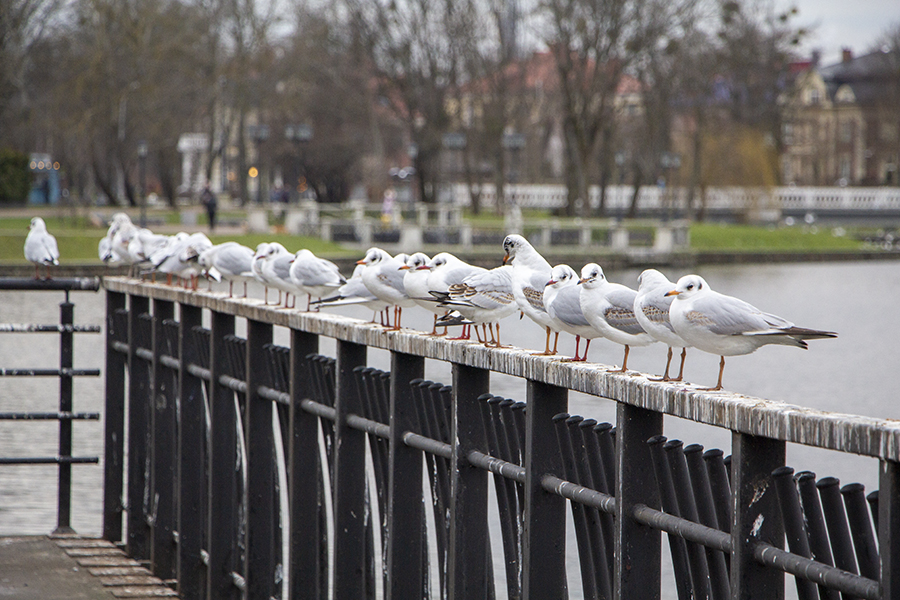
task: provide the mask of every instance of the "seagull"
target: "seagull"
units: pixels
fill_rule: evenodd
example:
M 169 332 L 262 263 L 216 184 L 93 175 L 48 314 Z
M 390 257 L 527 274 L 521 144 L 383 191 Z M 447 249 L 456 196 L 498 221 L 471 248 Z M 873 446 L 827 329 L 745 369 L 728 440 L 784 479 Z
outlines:
M 381 325 L 385 325 L 383 312 L 389 305 L 370 292 L 363 282 L 361 273 L 366 269 L 365 265 L 358 264 L 345 284 L 338 288 L 335 295 L 312 303 L 318 306 L 332 306 L 361 305 L 371 309 L 376 313 L 381 313 Z M 375 319 L 373 314 L 372 323 Z
M 290 265 L 289 272 L 291 281 L 302 291 L 308 295 L 307 311 L 309 311 L 312 295 L 319 299 L 327 293 L 335 290 L 346 282 L 345 278 L 341 275 L 336 264 L 326 259 L 317 257 L 307 249 L 301 249 L 295 255 Z
M 129 263 L 133 265 L 138 265 L 147 261 L 149 257 L 159 248 L 165 245 L 168 241 L 168 236 L 153 233 L 151 230 L 144 228 L 140 229 L 136 228 L 132 231 L 132 236 L 128 242 L 126 248 Z
M 439 301 L 445 300 L 450 289 L 454 285 L 460 284 L 469 276 L 487 271 L 486 269 L 468 264 L 449 252 L 443 252 L 434 256 L 427 265 L 429 272 L 427 280 L 427 297 Z M 470 339 L 470 333 L 464 325 L 463 332 L 459 337 L 450 339 Z M 476 328 L 476 337 L 479 334 Z M 445 325 L 451 325 L 445 321 Z
M 476 326 L 476 335 L 478 325 L 489 328 L 492 341 L 487 341 L 487 331 L 484 332 L 484 346 L 501 348 L 499 321 L 515 313 L 518 307 L 512 289 L 512 267 L 506 265 L 492 269 L 473 273 L 464 279 L 462 283 L 451 285 L 446 295 L 446 299 L 439 306 L 455 310 L 464 321 L 450 313 L 444 319 L 447 325 L 472 323 Z M 494 332 L 494 324 L 496 324 L 496 338 Z
M 572 334 L 576 337 L 576 345 L 575 356 L 571 359 L 567 359 L 568 362 L 581 362 L 586 361 L 591 340 L 603 335 L 601 331 L 589 323 L 582 310 L 580 302 L 581 288 L 578 287 L 579 275 L 568 265 L 562 264 L 553 267 L 550 279 L 547 283 L 543 293 L 543 301 L 556 329 Z M 579 349 L 581 337 L 587 340 L 583 357 L 579 357 Z
M 204 250 L 212 246 L 211 242 L 205 234 L 201 232 L 190 234 L 180 232 L 162 248 L 151 256 L 151 261 L 155 270 L 167 274 L 167 283 L 171 285 L 171 279 L 173 275 L 178 277 L 185 281 L 185 286 L 189 280 L 192 288 L 196 289 L 196 277 L 200 271 L 197 261 L 199 254 Z
M 404 273 L 400 269 L 405 263 L 408 255 L 402 253 L 393 258 L 385 251 L 379 248 L 373 247 L 367 251 L 365 257 L 356 263 L 366 267 L 362 272 L 362 280 L 367 289 L 379 299 L 395 307 L 393 327 L 387 326 L 395 330 L 400 329 L 400 322 L 402 315 L 402 308 L 415 306 L 415 302 L 407 295 L 403 282 Z
M 167 274 L 167 284 L 171 284 L 172 274 L 175 269 L 168 266 L 163 267 L 168 260 L 171 264 L 177 262 L 177 256 L 183 248 L 185 242 L 190 235 L 185 232 L 179 232 L 173 236 L 170 236 L 165 243 L 160 246 L 147 257 L 150 263 L 150 270 L 153 271 L 155 278 L 155 272 L 159 271 Z M 137 230 L 135 227 L 132 232 L 132 236 L 136 234 Z M 129 257 L 129 262 L 133 265 L 132 259 Z
M 600 330 L 604 337 L 625 346 L 625 351 L 622 368 L 616 372 L 624 373 L 627 371 L 627 361 L 631 346 L 646 346 L 656 341 L 641 327 L 635 316 L 634 307 L 635 291 L 622 284 L 608 282 L 601 267 L 595 263 L 589 263 L 582 268 L 580 284 L 583 286 L 580 294 L 580 304 L 585 316 L 590 324 Z
M 264 286 L 264 303 L 268 306 L 268 291 L 269 283 L 263 274 L 261 269 L 263 265 L 262 259 L 268 250 L 270 244 L 267 242 L 263 242 L 257 245 L 251 267 L 251 271 L 255 280 Z M 281 292 L 279 289 L 279 297 L 276 304 L 281 304 Z
M 434 314 L 434 325 L 430 335 L 437 336 L 446 335 L 446 330 L 439 335 L 436 331 L 438 317 L 446 314 L 447 308 L 439 308 L 437 304 L 429 294 L 428 287 L 428 282 L 431 271 L 428 265 L 431 260 L 427 255 L 421 252 L 415 252 L 408 257 L 404 265 L 398 268 L 405 272 L 403 276 L 403 285 L 407 294 L 417 305 Z
M 553 329 L 553 322 L 546 310 L 543 303 L 543 290 L 546 284 L 550 280 L 551 266 L 532 246 L 523 236 L 515 234 L 511 234 L 506 237 L 503 243 L 506 254 L 502 263 L 512 265 L 513 269 L 512 280 L 512 288 L 519 310 L 541 326 L 545 328 L 547 333 L 545 351 L 538 354 L 547 355 L 556 354 L 556 344 L 558 340 L 558 330 L 552 352 L 549 345 L 550 334 Z
M 199 255 L 198 262 L 206 276 L 218 280 L 222 278 L 229 282 L 229 298 L 233 297 L 233 283 L 236 281 L 244 283 L 244 298 L 247 298 L 247 281 L 254 279 L 252 268 L 254 253 L 252 249 L 232 241 L 212 246 Z
M 838 333 L 797 327 L 783 318 L 761 311 L 745 301 L 713 291 L 702 277 L 695 275 L 684 275 L 667 295 L 675 297 L 670 310 L 670 318 L 675 331 L 694 347 L 706 352 L 720 356 L 720 367 L 716 386 L 704 391 L 717 391 L 722 389 L 722 378 L 726 356 L 749 354 L 765 344 L 781 344 L 807 349 L 806 339 L 836 338 Z
M 254 261 L 263 263 L 259 267 L 263 277 L 269 285 L 285 293 L 284 308 L 288 308 L 288 296 L 293 295 L 296 301 L 296 296 L 301 290 L 292 280 L 290 274 L 290 268 L 294 258 L 294 254 L 290 252 L 281 244 L 277 242 L 271 242 L 262 257 L 257 253 Z
M 138 227 L 134 225 L 127 213 L 120 212 L 114 214 L 111 220 L 107 235 L 110 240 L 111 246 L 111 250 L 113 257 L 116 261 L 123 262 L 130 265 L 132 272 L 135 263 L 131 258 L 128 249 L 130 241 L 138 233 Z
M 107 265 L 114 264 L 119 261 L 112 250 L 112 242 L 111 238 L 107 236 L 100 239 L 98 245 L 98 255 L 102 262 Z
M 48 232 L 44 220 L 39 217 L 33 217 L 30 222 L 29 231 L 24 244 L 24 257 L 35 265 L 35 279 L 39 279 L 39 266 L 43 265 L 45 269 L 45 278 L 50 280 L 49 265 L 57 266 L 59 262 L 59 252 L 56 238 Z
M 668 345 L 667 359 L 664 376 L 658 381 L 682 381 L 684 365 L 688 343 L 676 333 L 670 321 L 669 311 L 674 298 L 666 294 L 674 288 L 675 284 L 667 279 L 660 271 L 653 269 L 647 269 L 642 272 L 638 279 L 639 284 L 634 303 L 634 312 L 638 322 L 647 333 L 657 341 Z M 669 370 L 673 354 L 673 348 L 682 348 L 681 361 L 678 376 L 670 379 Z

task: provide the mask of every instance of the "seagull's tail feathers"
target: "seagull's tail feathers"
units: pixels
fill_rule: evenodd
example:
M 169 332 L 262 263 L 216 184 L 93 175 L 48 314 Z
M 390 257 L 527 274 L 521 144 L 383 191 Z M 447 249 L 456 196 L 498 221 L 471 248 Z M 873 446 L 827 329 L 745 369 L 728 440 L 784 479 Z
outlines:
M 474 322 L 454 311 L 438 318 L 435 324 L 442 326 L 452 326 L 472 324 Z
M 804 349 L 808 349 L 808 345 L 805 340 L 834 338 L 838 337 L 838 333 L 792 326 L 790 327 L 757 332 L 749 335 L 768 337 L 771 341 L 769 343 L 781 344 L 795 346 Z

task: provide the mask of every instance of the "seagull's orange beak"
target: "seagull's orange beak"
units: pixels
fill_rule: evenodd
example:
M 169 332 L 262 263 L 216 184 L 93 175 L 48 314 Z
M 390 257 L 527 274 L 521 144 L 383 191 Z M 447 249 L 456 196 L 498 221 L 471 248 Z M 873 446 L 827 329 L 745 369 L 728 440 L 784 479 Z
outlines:
M 676 296 L 680 294 L 681 293 L 677 290 L 672 290 L 663 295 L 667 297 L 670 296 Z
M 551 285 L 553 285 L 558 282 L 557 281 L 550 279 L 545 285 L 545 287 Z
M 365 260 L 363 259 L 361 260 L 357 260 L 355 264 L 359 265 L 363 265 L 366 264 Z
M 577 283 L 577 285 L 580 285 L 584 283 L 589 280 L 582 278 L 584 279 L 580 279 Z
M 405 265 L 404 265 L 398 268 L 400 269 L 397 270 L 409 270 L 410 268 L 409 266 Z
M 510 259 L 510 258 L 509 254 L 506 254 L 502 262 L 504 265 L 507 264 Z

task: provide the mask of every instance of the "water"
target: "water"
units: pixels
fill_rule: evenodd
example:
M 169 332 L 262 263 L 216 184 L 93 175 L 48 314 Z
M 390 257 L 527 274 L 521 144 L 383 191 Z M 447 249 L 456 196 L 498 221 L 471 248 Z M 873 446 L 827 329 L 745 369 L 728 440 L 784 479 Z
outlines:
M 713 289 L 745 299 L 761 309 L 794 321 L 796 325 L 839 332 L 837 340 L 812 340 L 808 351 L 786 346 L 765 346 L 754 354 L 727 359 L 723 385 L 733 392 L 825 410 L 900 420 L 900 403 L 895 401 L 896 385 L 891 375 L 897 367 L 894 332 L 900 331 L 900 312 L 896 308 L 896 295 L 900 287 L 900 269 L 896 262 L 847 262 L 773 265 L 697 267 Z M 0 534 L 48 533 L 56 524 L 56 467 L 4 467 L 0 467 Z M 840 478 L 843 483 L 862 482 L 868 490 L 877 489 L 878 465 L 873 459 L 789 444 L 788 465 Z M 0 456 L 51 456 L 57 454 L 56 422 L 0 422 Z M 72 526 L 82 534 L 97 535 L 101 530 L 102 472 L 99 466 L 74 465 Z M 47 334 L 3 334 L 0 346 L 0 368 L 58 365 L 58 336 Z M 0 378 L 0 411 L 56 410 L 58 401 L 57 379 Z M 56 323 L 63 293 L 3 292 L 0 296 L 0 321 L 10 323 Z M 730 451 L 730 433 L 677 418 L 666 418 L 666 436 Z M 503 342 L 539 350 L 543 347 L 543 330 L 529 321 L 510 318 L 503 322 Z M 98 422 L 75 422 L 74 455 L 103 455 L 103 428 Z M 614 402 L 574 393 L 570 395 L 570 413 L 612 422 L 616 419 Z M 75 410 L 103 412 L 103 378 L 78 378 L 75 383 Z M 76 336 L 75 368 L 103 367 L 103 335 L 84 334 Z M 689 350 L 685 378 L 698 384 L 714 385 L 719 358 Z M 103 294 L 73 293 L 76 324 L 104 324 Z M 665 347 L 632 348 L 629 367 L 659 375 L 665 364 Z M 492 373 L 492 393 L 524 401 L 525 381 Z M 590 350 L 590 361 L 621 365 L 622 347 L 597 339 Z M 404 325 L 430 331 L 431 316 L 416 308 L 405 311 Z M 426 360 L 426 378 L 450 383 L 449 365 Z M 570 553 L 570 597 L 581 598 L 574 547 Z M 610 280 L 635 286 L 639 269 L 607 273 Z M 371 366 L 389 369 L 389 353 L 373 349 L 368 352 Z M 504 579 L 499 548 L 494 552 L 498 592 Z M 563 354 L 571 355 L 575 340 L 563 334 L 558 345 Z M 288 344 L 288 331 L 276 327 L 275 343 Z M 333 355 L 334 341 L 322 338 L 321 352 Z M 368 319 L 372 313 L 348 307 L 342 312 Z M 670 279 L 675 280 L 683 273 L 664 268 Z M 251 289 L 252 295 L 261 295 L 261 289 Z M 664 588 L 672 582 L 664 576 Z M 794 585 L 788 577 L 789 594 Z

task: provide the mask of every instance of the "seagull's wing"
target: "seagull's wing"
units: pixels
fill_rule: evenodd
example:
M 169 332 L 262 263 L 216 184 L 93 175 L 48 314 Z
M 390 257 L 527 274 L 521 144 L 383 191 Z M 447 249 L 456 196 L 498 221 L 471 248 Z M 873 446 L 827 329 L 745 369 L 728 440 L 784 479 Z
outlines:
M 630 334 L 635 335 L 645 333 L 634 314 L 634 300 L 636 292 L 625 286 L 616 286 L 607 293 L 605 297 L 609 304 L 603 313 L 606 320 L 612 327 Z
M 523 287 L 523 292 L 526 299 L 531 306 L 541 311 L 546 312 L 543 302 L 543 291 L 550 278 L 549 272 L 538 271 L 534 271 L 529 278 L 527 282 Z
M 42 242 L 49 258 L 50 263 L 57 264 L 60 255 L 59 252 L 56 238 L 51 234 L 47 233 L 42 238 Z
M 561 288 L 552 302 L 552 311 L 557 319 L 571 326 L 590 326 L 582 311 L 580 303 L 580 286 L 569 286 Z
M 791 323 L 773 315 L 769 318 L 775 323 L 770 323 L 765 314 L 745 301 L 727 295 L 711 293 L 703 297 L 695 298 L 690 310 L 684 316 L 694 324 L 704 326 L 711 332 L 718 335 L 741 335 L 771 333 L 776 333 L 778 329 L 791 326 Z
M 671 324 L 669 316 L 669 311 L 673 297 L 666 297 L 661 294 L 651 293 L 643 297 L 640 304 L 640 308 L 645 317 L 653 323 L 665 327 L 674 333 L 674 329 Z

